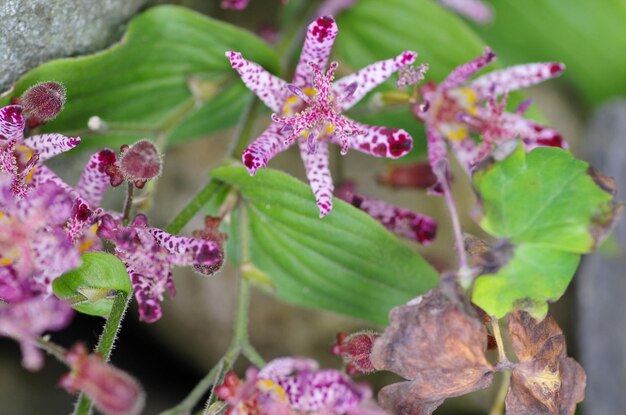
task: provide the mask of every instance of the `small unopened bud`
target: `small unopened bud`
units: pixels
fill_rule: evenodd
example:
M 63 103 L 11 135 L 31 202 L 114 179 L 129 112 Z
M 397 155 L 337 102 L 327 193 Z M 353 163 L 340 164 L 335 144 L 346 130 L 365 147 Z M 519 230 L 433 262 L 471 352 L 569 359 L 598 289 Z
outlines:
M 55 82 L 45 82 L 32 86 L 19 98 L 20 104 L 24 107 L 24 111 L 28 121 L 29 126 L 32 128 L 54 119 L 61 111 L 65 102 L 66 94 L 65 88 L 62 84 Z
M 346 368 L 349 374 L 364 373 L 372 373 L 375 369 L 370 359 L 371 352 L 374 342 L 379 335 L 371 331 L 364 331 L 345 336 L 345 332 L 337 334 L 337 342 L 331 349 L 331 353 L 341 356 L 346 364 Z
M 205 227 L 201 230 L 197 230 L 192 233 L 193 236 L 205 240 L 217 242 L 219 253 L 218 251 L 219 260 L 216 262 L 209 265 L 204 265 L 200 264 L 194 265 L 195 270 L 202 274 L 209 276 L 213 275 L 222 268 L 224 261 L 224 253 L 223 244 L 227 237 L 227 234 L 220 232 L 219 227 L 221 222 L 221 218 L 206 216 L 205 219 Z M 211 257 L 216 254 L 211 253 Z
M 67 352 L 65 358 L 67 363 L 71 368 L 71 372 L 63 376 L 60 381 L 60 385 L 71 393 L 82 391 L 91 399 L 96 407 L 103 413 L 107 415 L 138 415 L 143 409 L 145 401 L 145 394 L 140 384 L 134 378 L 122 371 L 104 362 L 98 354 L 88 354 L 84 344 L 78 343 Z
M 119 165 L 120 171 L 127 180 L 134 182 L 137 187 L 141 188 L 147 181 L 160 175 L 162 167 L 162 159 L 155 145 L 148 140 L 140 140 L 131 146 L 122 150 Z

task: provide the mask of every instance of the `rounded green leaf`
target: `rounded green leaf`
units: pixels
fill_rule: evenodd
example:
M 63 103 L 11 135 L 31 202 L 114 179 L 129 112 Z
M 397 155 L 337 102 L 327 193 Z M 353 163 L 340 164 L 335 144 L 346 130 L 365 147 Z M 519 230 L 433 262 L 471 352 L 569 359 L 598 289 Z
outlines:
M 132 286 L 124 264 L 114 255 L 102 252 L 89 252 L 81 256 L 82 262 L 81 266 L 64 274 L 53 282 L 53 289 L 56 296 L 69 302 L 78 311 L 85 314 L 101 316 L 109 316 L 116 293 L 122 291 L 130 294 Z
M 332 212 L 322 219 L 309 186 L 285 174 L 269 169 L 259 170 L 252 178 L 244 167 L 223 167 L 212 171 L 212 177 L 238 188 L 245 203 L 250 229 L 252 261 L 257 269 L 271 278 L 278 297 L 294 304 L 330 310 L 378 323 L 385 324 L 390 309 L 429 290 L 438 283 L 437 272 L 419 256 L 366 214 L 336 198 Z M 240 245 L 233 240 L 238 238 L 238 232 L 231 232 L 229 239 L 230 248 Z M 242 225 L 234 220 L 235 227 Z
M 491 315 L 502 317 L 514 309 L 524 309 L 541 319 L 547 311 L 547 302 L 557 300 L 565 291 L 578 266 L 580 255 L 591 251 L 612 225 L 619 209 L 615 209 L 612 200 L 613 196 L 601 177 L 592 170 L 587 163 L 575 159 L 570 152 L 558 148 L 540 147 L 527 154 L 519 144 L 517 149 L 502 161 L 487 163 L 474 174 L 473 182 L 484 212 L 480 224 L 486 231 L 499 238 L 508 240 L 513 248 L 512 257 L 495 272 L 477 278 L 472 296 L 473 301 Z
M 94 144 L 111 146 L 145 137 L 154 138 L 161 132 L 165 132 L 170 143 L 207 136 L 216 131 L 236 124 L 250 94 L 236 76 L 224 54 L 228 50 L 244 51 L 247 57 L 276 72 L 279 65 L 275 54 L 267 44 L 251 33 L 226 23 L 209 18 L 185 8 L 172 6 L 162 6 L 149 9 L 131 22 L 122 41 L 105 51 L 91 56 L 51 61 L 29 72 L 16 83 L 14 97 L 37 82 L 51 80 L 61 82 L 66 86 L 68 98 L 65 108 L 57 118 L 42 128 L 43 132 L 55 132 L 87 138 L 92 134 L 86 129 L 90 116 L 98 116 L 108 124 L 110 130 L 94 137 Z M 0 104 L 6 105 L 10 97 L 6 97 Z

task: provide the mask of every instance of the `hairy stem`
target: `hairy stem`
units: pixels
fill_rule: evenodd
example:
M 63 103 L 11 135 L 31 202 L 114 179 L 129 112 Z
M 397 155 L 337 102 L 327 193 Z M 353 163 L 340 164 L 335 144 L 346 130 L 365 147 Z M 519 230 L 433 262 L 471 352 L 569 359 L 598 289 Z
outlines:
M 471 285 L 471 281 L 467 281 L 468 277 L 464 274 L 469 274 L 468 262 L 465 250 L 464 243 L 460 221 L 454 198 L 452 192 L 450 184 L 446 173 L 442 177 L 438 177 L 442 186 L 444 198 L 448 209 L 452 224 L 455 246 L 459 264 L 460 282 L 462 287 L 466 289 Z
M 44 336 L 45 337 L 39 337 L 36 341 L 36 346 L 53 356 L 62 363 L 66 364 L 65 360 L 65 356 L 66 350 L 62 347 L 50 341 L 48 337 Z
M 132 182 L 128 181 L 127 184 L 127 191 L 126 196 L 123 207 L 123 215 L 122 220 L 124 225 L 127 225 L 129 221 L 133 198 L 134 186 Z
M 95 351 L 101 354 L 104 361 L 108 363 L 117 336 L 121 327 L 121 323 L 125 314 L 132 296 L 128 293 L 120 291 L 116 296 L 109 316 L 105 324 L 97 345 Z M 77 399 L 73 415 L 90 415 L 93 410 L 91 400 L 82 392 Z

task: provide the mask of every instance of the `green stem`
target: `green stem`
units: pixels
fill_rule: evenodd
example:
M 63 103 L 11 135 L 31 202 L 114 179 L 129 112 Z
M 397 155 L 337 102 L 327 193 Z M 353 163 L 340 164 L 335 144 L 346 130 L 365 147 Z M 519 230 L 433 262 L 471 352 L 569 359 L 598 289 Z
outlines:
M 123 214 L 122 221 L 124 225 L 127 225 L 129 221 L 133 198 L 134 186 L 132 182 L 128 180 L 127 185 L 127 192 L 123 208 Z
M 108 362 L 124 316 L 132 297 L 129 293 L 120 291 L 116 296 L 109 316 L 105 324 L 97 345 L 95 351 L 101 354 L 104 361 Z M 82 392 L 78 398 L 73 414 L 76 415 L 90 415 L 93 410 L 91 400 Z
M 225 185 L 212 179 L 211 179 L 176 216 L 165 229 L 166 232 L 173 234 L 179 233 L 183 228 L 212 198 Z
M 66 350 L 62 347 L 54 343 L 50 342 L 47 337 L 41 337 L 36 340 L 37 346 L 49 354 L 53 356 L 62 363 L 66 364 L 65 357 Z
M 502 373 L 502 377 L 498 392 L 490 411 L 488 415 L 502 415 L 504 411 L 505 403 L 506 398 L 508 390 L 510 384 L 511 374 L 510 370 L 506 370 Z

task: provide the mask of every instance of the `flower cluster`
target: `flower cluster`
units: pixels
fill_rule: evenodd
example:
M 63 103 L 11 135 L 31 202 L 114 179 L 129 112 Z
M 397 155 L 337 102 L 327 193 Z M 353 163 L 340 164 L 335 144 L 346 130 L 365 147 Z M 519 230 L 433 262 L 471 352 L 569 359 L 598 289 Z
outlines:
M 305 165 L 306 173 L 317 202 L 322 217 L 332 210 L 333 185 L 329 168 L 329 143 L 340 144 L 343 154 L 350 148 L 378 157 L 398 158 L 408 153 L 412 147 L 412 138 L 405 130 L 365 125 L 341 115 L 362 99 L 367 93 L 386 80 L 399 69 L 413 63 L 418 55 L 413 51 L 405 51 L 394 58 L 378 62 L 333 82 L 337 62 L 331 62 L 328 71 L 324 71 L 338 30 L 334 18 L 327 16 L 319 18 L 309 25 L 305 41 L 292 83 L 288 83 L 274 76 L 255 63 L 248 61 L 239 52 L 226 52 L 227 57 L 246 85 L 275 113 L 272 117 L 273 121 L 267 129 L 245 149 L 241 159 L 252 176 L 258 168 L 265 167 L 274 156 L 297 143 Z
M 371 401 L 371 392 L 367 386 L 356 384 L 344 373 L 331 369 L 319 369 L 317 362 L 311 359 L 286 357 L 275 359 L 259 370 L 253 367 L 247 370 L 245 379 L 239 379 L 234 372 L 229 372 L 226 376 L 223 384 L 216 388 L 216 395 L 229 404 L 228 415 L 294 415 L 298 414 L 341 415 L 381 415 L 385 413 Z

